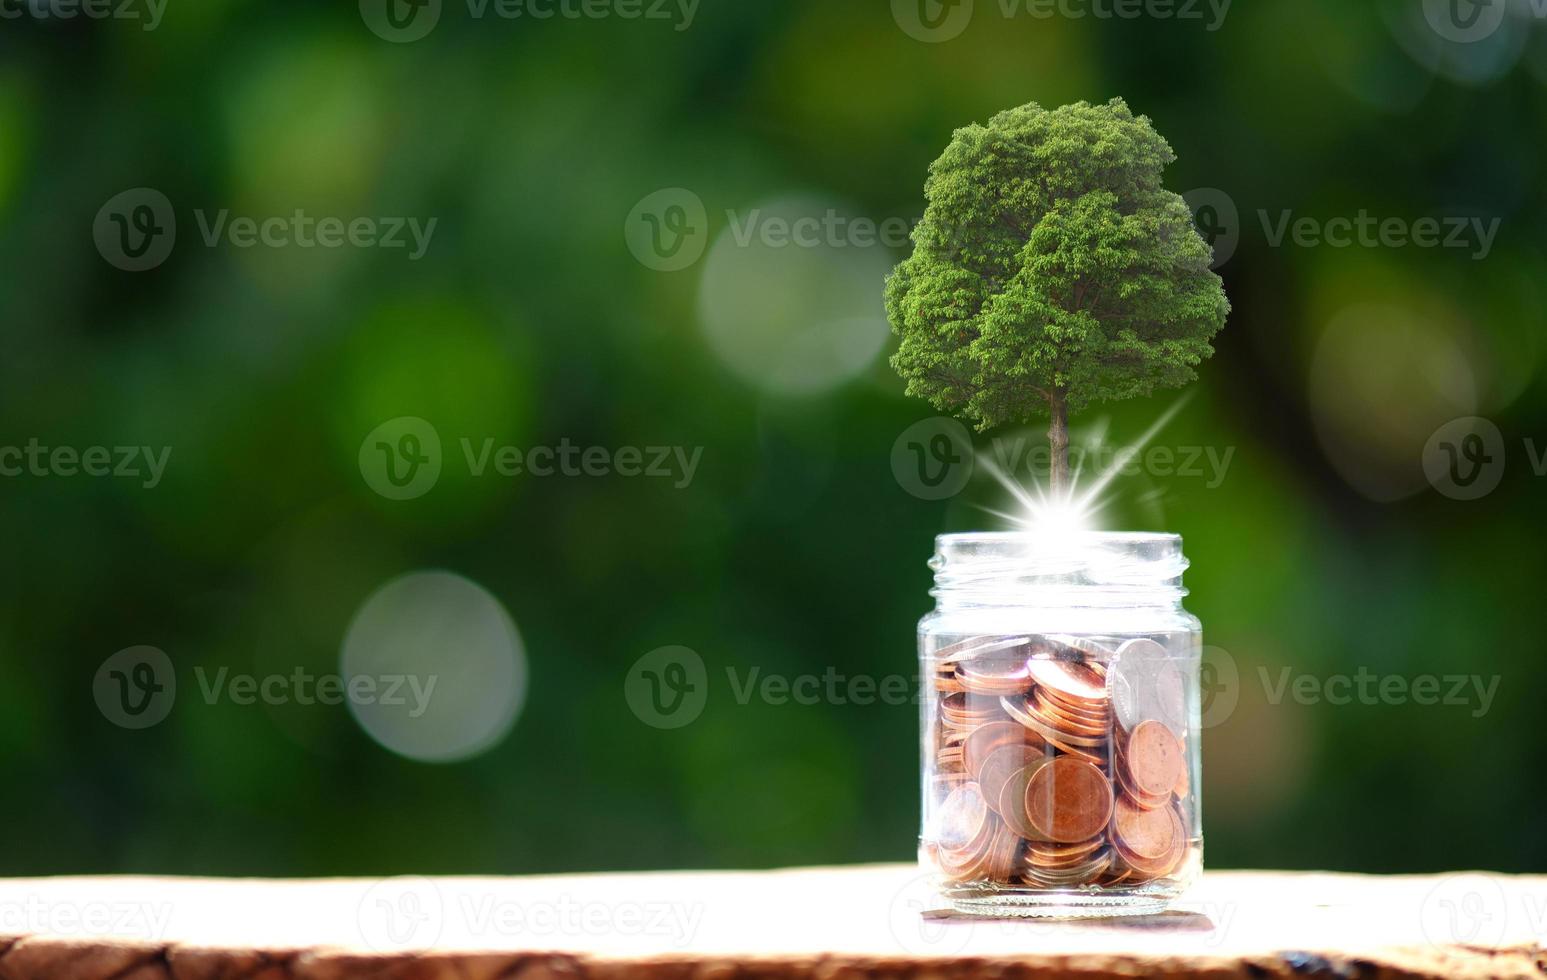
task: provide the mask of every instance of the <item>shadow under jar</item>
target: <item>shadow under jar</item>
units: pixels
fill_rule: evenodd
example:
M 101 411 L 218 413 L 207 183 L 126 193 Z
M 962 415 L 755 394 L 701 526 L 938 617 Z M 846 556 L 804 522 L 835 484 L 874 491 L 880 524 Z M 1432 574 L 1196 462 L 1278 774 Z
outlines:
M 1078 917 L 1161 912 L 1195 881 L 1201 871 L 1202 839 L 1198 798 L 1200 622 L 1182 608 L 1181 576 L 1187 565 L 1176 535 L 1089 532 L 1052 537 L 1028 532 L 940 535 L 934 560 L 936 609 L 920 622 L 923 818 L 920 862 L 935 875 L 942 906 L 967 914 Z

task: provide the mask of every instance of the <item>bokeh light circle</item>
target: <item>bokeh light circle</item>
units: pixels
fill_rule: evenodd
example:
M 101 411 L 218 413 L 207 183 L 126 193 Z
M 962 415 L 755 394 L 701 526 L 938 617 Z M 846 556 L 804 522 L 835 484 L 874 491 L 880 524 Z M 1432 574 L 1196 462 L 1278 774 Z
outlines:
M 341 653 L 341 672 L 348 691 L 345 700 L 353 717 L 374 740 L 396 753 L 422 762 L 453 762 L 476 756 L 501 741 L 511 728 L 525 699 L 527 672 L 525 654 L 514 623 L 500 602 L 479 585 L 445 570 L 408 573 L 385 584 L 365 601 L 349 626 Z
M 832 389 L 865 371 L 882 351 L 890 335 L 880 287 L 895 258 L 873 230 L 878 222 L 850 215 L 835 204 L 809 198 L 788 198 L 761 204 L 736 213 L 714 243 L 703 266 L 698 305 L 702 330 L 712 352 L 731 371 L 760 390 L 786 395 L 813 395 Z
M 1360 304 L 1348 307 L 1333 317 L 1323 332 L 1310 365 L 1309 406 L 1319 441 L 1330 462 L 1349 485 L 1373 501 L 1390 502 L 1410 496 L 1429 486 L 1422 467 L 1423 448 L 1436 428 L 1455 417 L 1474 414 L 1478 395 L 1474 369 L 1462 346 L 1447 328 L 1412 309 L 1392 305 Z

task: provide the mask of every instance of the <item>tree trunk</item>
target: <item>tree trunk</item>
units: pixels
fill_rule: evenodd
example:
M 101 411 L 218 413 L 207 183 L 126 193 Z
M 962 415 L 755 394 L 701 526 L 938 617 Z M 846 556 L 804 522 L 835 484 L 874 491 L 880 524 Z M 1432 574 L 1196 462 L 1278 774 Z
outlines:
M 1049 396 L 1050 421 L 1048 431 L 1050 450 L 1049 488 L 1051 501 L 1064 501 L 1070 496 L 1068 451 L 1069 447 L 1067 401 L 1064 392 L 1055 390 Z

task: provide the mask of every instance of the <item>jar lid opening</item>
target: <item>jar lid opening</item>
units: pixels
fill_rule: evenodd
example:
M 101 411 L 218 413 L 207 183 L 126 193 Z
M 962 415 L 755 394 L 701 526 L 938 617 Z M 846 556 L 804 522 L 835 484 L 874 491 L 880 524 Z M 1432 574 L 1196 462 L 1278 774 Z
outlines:
M 984 602 L 1011 602 L 1035 594 L 1057 593 L 1063 602 L 1174 602 L 1187 594 L 1180 581 L 1188 565 L 1179 535 L 1160 532 L 1120 532 L 1086 531 L 1063 533 L 1020 531 L 943 534 L 936 538 L 936 553 L 929 565 L 935 572 L 935 595 Z

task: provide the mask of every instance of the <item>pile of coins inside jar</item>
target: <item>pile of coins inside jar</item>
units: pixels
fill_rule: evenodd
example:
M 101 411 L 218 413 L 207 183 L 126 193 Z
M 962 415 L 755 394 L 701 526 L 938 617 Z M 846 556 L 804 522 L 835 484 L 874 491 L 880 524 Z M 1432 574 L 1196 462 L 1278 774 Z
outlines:
M 952 881 L 1047 888 L 1134 885 L 1166 877 L 1181 867 L 1191 845 L 1187 686 L 1181 664 L 1154 638 L 1117 640 L 1059 635 L 973 637 L 942 648 L 931 659 L 933 689 L 931 719 L 933 810 L 926 824 L 925 845 L 939 869 Z

